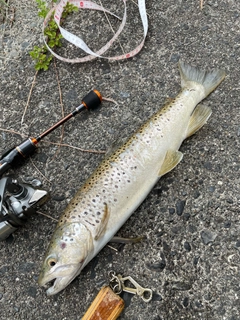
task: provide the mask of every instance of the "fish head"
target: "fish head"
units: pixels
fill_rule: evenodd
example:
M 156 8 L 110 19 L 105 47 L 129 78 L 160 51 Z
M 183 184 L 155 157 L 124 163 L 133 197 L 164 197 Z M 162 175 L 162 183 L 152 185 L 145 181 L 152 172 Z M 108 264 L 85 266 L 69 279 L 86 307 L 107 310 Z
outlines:
M 88 258 L 93 249 L 93 243 L 91 233 L 85 226 L 79 223 L 69 223 L 58 227 L 54 233 L 46 254 L 39 277 L 38 282 L 40 286 L 44 286 L 48 283 L 53 281 L 53 285 L 47 290 L 47 295 L 52 295 L 61 291 L 78 275 L 85 265 Z

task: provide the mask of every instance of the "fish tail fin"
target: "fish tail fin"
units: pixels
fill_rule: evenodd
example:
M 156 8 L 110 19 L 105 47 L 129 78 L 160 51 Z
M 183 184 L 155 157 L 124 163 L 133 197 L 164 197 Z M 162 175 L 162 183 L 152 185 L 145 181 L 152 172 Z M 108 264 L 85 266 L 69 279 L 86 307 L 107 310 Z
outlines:
M 198 83 L 202 85 L 204 88 L 205 97 L 209 95 L 223 80 L 225 77 L 225 73 L 223 70 L 215 69 L 214 70 L 209 72 L 204 70 L 201 70 L 195 67 L 193 67 L 188 64 L 181 61 L 179 61 L 179 66 L 181 77 L 181 86 L 183 87 L 187 86 L 187 83 L 192 82 Z

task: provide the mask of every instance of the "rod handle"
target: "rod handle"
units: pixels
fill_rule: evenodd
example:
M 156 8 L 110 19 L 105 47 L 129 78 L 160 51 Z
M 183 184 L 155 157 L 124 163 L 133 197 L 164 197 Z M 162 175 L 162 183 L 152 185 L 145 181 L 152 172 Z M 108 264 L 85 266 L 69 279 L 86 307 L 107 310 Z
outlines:
M 82 99 L 82 103 L 88 110 L 92 110 L 96 108 L 101 104 L 102 98 L 102 97 L 99 91 L 97 90 L 92 90 Z

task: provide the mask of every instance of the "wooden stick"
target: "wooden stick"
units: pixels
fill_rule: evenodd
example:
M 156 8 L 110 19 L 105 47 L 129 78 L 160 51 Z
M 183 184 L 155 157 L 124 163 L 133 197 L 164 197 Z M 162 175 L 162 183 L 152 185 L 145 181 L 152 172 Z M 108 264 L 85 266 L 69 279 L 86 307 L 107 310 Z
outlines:
M 84 316 L 83 316 L 82 320 L 114 320 L 118 318 L 122 311 L 124 307 L 124 300 L 112 291 L 112 289 L 108 286 L 106 286 L 101 289 Z

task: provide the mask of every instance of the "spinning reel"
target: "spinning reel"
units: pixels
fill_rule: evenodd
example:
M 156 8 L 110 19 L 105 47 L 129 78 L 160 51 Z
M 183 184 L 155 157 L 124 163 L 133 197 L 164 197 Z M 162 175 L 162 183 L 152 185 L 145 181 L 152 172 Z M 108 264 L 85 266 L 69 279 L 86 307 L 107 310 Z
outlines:
M 47 191 L 39 189 L 34 188 L 28 184 L 20 184 L 15 178 L 5 177 L 0 180 L 0 241 L 5 240 L 13 232 L 20 226 L 24 225 L 28 217 L 35 213 L 39 206 L 46 202 L 48 195 Z
M 0 241 L 5 239 L 20 226 L 24 224 L 29 216 L 36 212 L 37 208 L 43 204 L 47 200 L 48 196 L 47 191 L 35 188 L 31 185 L 18 182 L 16 179 L 9 177 L 3 177 L 0 181 Z M 13 165 L 18 165 L 21 161 L 35 152 L 38 143 L 43 138 L 68 120 L 84 110 L 90 110 L 94 109 L 100 105 L 102 100 L 101 94 L 96 90 L 92 90 L 84 97 L 81 104 L 74 110 L 51 127 L 35 138 L 29 138 L 21 143 L 21 144 L 5 152 L 0 159 L 0 176 L 5 172 Z

